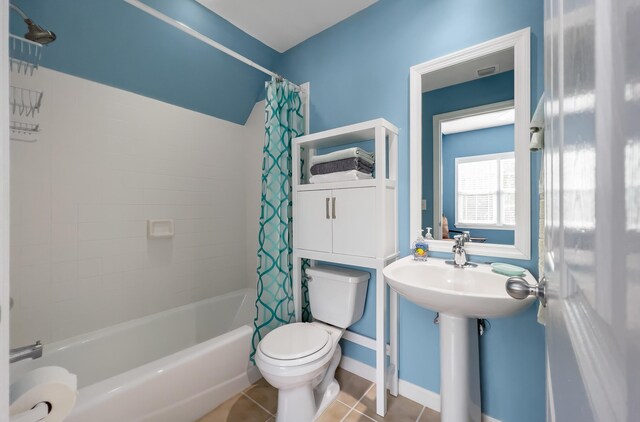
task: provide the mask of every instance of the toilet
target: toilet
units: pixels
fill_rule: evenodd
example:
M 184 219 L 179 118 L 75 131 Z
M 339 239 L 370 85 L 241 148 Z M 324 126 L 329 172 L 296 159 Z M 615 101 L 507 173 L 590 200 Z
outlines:
M 346 328 L 361 319 L 364 309 L 369 273 L 362 271 L 319 265 L 306 270 L 309 288 L 309 299 L 314 322 L 308 323 L 294 323 L 282 326 L 267 334 L 258 345 L 255 357 L 256 364 L 266 381 L 278 390 L 278 405 L 276 422 L 310 422 L 316 419 L 337 396 L 341 388 L 333 376 L 341 358 L 341 349 L 338 343 Z

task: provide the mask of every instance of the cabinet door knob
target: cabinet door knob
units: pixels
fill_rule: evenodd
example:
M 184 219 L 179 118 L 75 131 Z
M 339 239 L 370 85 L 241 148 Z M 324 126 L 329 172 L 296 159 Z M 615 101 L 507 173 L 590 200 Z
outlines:
M 334 196 L 332 199 L 332 218 L 335 219 L 336 219 L 336 199 Z
M 330 215 L 329 207 L 330 197 L 329 199 L 327 196 L 325 205 L 326 215 L 326 219 L 330 219 L 331 218 Z

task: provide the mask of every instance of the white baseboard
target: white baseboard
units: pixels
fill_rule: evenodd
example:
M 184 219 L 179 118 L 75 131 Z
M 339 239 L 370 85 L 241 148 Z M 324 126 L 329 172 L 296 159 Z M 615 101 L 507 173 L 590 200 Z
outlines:
M 401 379 L 399 381 L 399 394 L 420 404 L 436 411 L 440 411 L 440 395 L 436 393 L 414 384 Z M 340 363 L 340 367 L 372 382 L 375 382 L 375 368 L 359 361 L 348 357 L 343 356 Z M 501 422 L 501 421 L 482 413 L 482 422 Z

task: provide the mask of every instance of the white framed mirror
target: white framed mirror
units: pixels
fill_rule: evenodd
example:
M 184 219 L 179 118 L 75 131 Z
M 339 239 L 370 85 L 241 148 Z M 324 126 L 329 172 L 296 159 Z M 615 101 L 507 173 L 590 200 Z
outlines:
M 476 255 L 529 260 L 531 253 L 531 190 L 529 140 L 530 106 L 530 29 L 522 30 L 410 67 L 410 239 L 414 240 L 419 230 L 431 226 L 434 240 L 429 241 L 431 252 L 451 252 L 455 233 L 468 232 L 472 240 L 464 247 L 470 255 Z

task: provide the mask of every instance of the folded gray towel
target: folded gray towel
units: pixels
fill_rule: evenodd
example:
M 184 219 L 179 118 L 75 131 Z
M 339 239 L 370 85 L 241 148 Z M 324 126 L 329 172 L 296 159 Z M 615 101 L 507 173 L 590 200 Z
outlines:
M 365 173 L 373 173 L 373 165 L 359 158 L 345 158 L 347 159 L 342 159 L 313 165 L 310 170 L 312 175 L 325 174 L 342 171 L 355 170 Z

